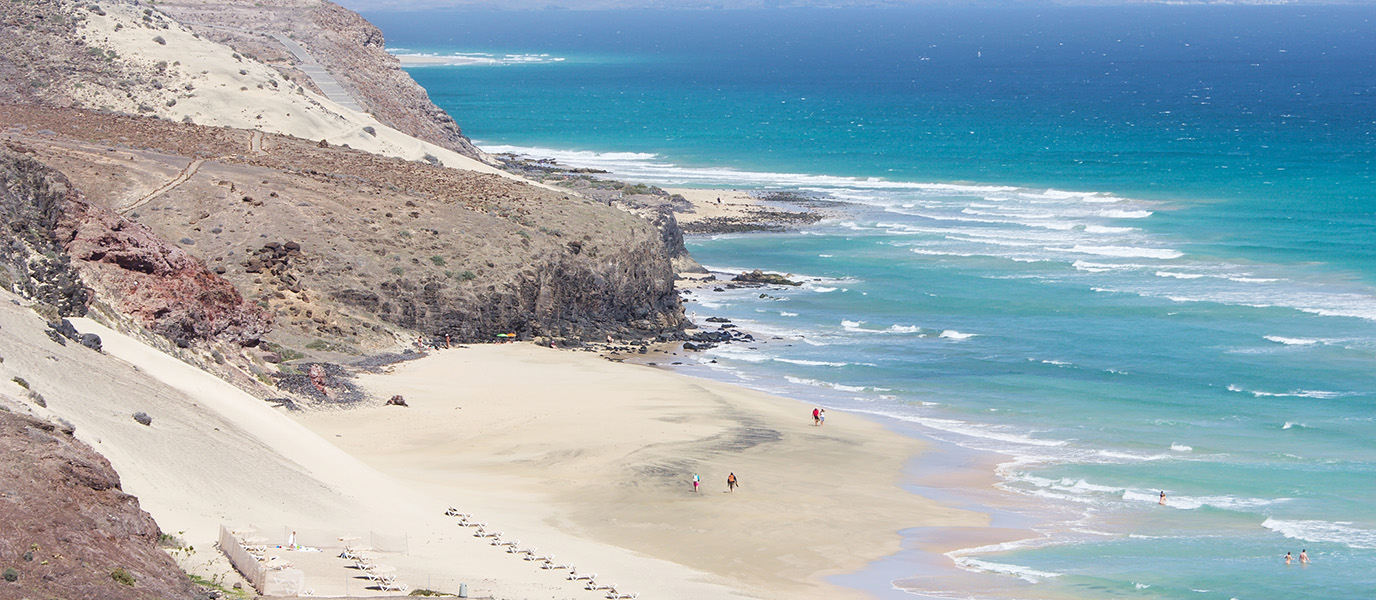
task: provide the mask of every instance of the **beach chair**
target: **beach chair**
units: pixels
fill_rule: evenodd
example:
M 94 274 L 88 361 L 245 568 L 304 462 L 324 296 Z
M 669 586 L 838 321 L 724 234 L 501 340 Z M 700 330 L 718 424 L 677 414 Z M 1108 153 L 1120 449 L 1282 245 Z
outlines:
M 294 578 L 284 577 L 285 576 L 272 575 L 270 580 L 274 585 L 279 586 L 283 593 L 288 596 L 298 595 L 298 591 L 296 588 L 296 582 Z
M 554 555 L 537 555 L 533 550 L 523 559 L 527 561 L 538 561 L 547 563 L 551 563 L 554 559 Z
M 378 584 L 378 588 L 383 591 L 395 591 L 405 593 L 409 591 L 409 586 L 406 584 L 393 581 L 389 581 L 387 582 L 382 582 Z
M 613 600 L 633 600 L 638 599 L 639 593 L 627 594 L 623 594 L 612 592 L 607 594 L 606 598 Z
M 585 585 L 585 589 L 595 591 L 606 591 L 612 594 L 616 593 L 616 584 L 599 584 L 594 581 L 590 581 Z
M 458 508 L 450 507 L 443 513 L 447 516 L 451 516 L 460 517 L 466 519 L 471 517 L 471 514 L 459 512 Z
M 357 554 L 354 559 L 354 567 L 359 570 L 369 572 L 378 566 L 372 557 L 361 554 Z
M 575 571 L 571 570 L 570 574 L 567 577 L 567 579 L 572 581 L 579 580 L 593 580 L 597 577 L 597 573 L 587 574 L 580 574 Z
M 571 563 L 555 563 L 552 561 L 546 561 L 540 568 L 549 570 L 562 569 L 567 569 L 571 571 L 575 568 Z

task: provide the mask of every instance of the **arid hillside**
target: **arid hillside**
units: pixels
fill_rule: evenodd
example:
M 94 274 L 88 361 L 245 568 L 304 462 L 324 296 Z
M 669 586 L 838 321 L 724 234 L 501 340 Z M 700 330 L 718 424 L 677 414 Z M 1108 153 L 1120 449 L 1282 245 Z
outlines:
M 350 127 L 342 121 L 337 131 L 328 127 L 340 118 L 327 107 L 299 94 L 299 89 L 322 92 L 301 69 L 303 64 L 273 34 L 298 43 L 309 61 L 327 70 L 368 116 L 402 133 L 473 158 L 487 158 L 466 139 L 452 118 L 429 101 L 427 93 L 399 68 L 397 60 L 384 51 L 382 33 L 355 13 L 323 0 L 226 1 L 143 4 L 125 1 L 75 2 L 68 0 L 34 0 L 0 5 L 0 102 L 115 110 L 211 124 L 228 124 L 226 115 L 213 115 L 204 110 L 204 102 L 238 98 L 264 112 L 264 96 L 295 103 L 297 119 L 316 113 L 317 124 L 337 136 Z M 261 126 L 270 129 L 283 123 L 259 123 L 262 114 L 246 115 L 240 127 Z M 216 55 L 201 42 L 225 43 L 223 55 Z
M 137 498 L 121 491 L 120 478 L 107 460 L 72 435 L 71 426 L 37 419 L 17 412 L 25 403 L 0 393 L 0 479 L 0 519 L 5 525 L 5 534 L 0 536 L 0 598 L 116 598 L 132 600 L 197 600 L 209 597 L 181 571 L 170 556 L 159 548 L 160 532 L 152 517 L 141 509 Z
M 498 333 L 561 338 L 645 337 L 680 329 L 683 319 L 662 237 L 651 223 L 626 211 L 499 177 L 389 158 L 288 137 L 78 110 L 0 106 L 0 129 L 14 161 L 33 160 L 61 172 L 82 195 L 80 203 L 69 200 L 55 223 L 68 219 L 77 205 L 102 208 L 100 230 L 146 231 L 173 244 L 174 252 L 198 259 L 251 303 L 245 311 L 263 310 L 276 322 L 265 338 L 297 353 L 358 354 L 393 349 L 408 330 L 455 342 L 492 341 Z M 74 235 L 80 225 L 53 226 L 54 237 L 87 286 L 123 315 L 142 315 L 153 330 L 191 342 L 223 329 L 207 325 L 160 326 L 155 322 L 176 313 L 130 303 L 119 287 L 126 278 L 98 274 L 104 269 L 147 270 L 139 261 L 109 259 L 129 245 L 129 236 Z M 83 220 L 96 220 L 95 211 L 82 210 Z M 14 277 L 26 276 L 15 264 Z
M 461 132 L 459 125 L 446 113 L 431 102 L 426 92 L 401 69 L 396 58 L 385 52 L 385 41 L 380 30 L 355 13 L 336 4 L 321 0 L 176 0 L 156 3 L 156 8 L 207 38 L 230 46 L 243 55 L 252 56 L 289 75 L 296 81 L 309 81 L 299 75 L 301 62 L 269 34 L 284 35 L 297 42 L 312 58 L 331 73 L 364 110 L 391 127 L 418 138 L 476 158 L 485 158 Z

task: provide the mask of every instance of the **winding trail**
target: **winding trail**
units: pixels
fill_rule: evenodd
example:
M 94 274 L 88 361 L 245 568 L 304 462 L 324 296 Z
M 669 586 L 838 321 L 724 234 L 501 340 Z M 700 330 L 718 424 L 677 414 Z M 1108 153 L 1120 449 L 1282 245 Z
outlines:
M 177 187 L 188 180 L 195 175 L 200 167 L 207 159 L 198 158 L 191 161 L 189 165 L 185 168 L 172 180 L 128 206 L 118 210 L 119 213 L 124 214 L 149 202 Z

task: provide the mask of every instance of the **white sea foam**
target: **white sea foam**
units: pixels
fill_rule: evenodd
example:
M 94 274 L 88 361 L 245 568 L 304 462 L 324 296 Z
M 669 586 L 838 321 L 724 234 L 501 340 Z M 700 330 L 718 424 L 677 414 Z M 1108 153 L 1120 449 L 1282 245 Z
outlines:
M 1078 270 L 1090 272 L 1102 272 L 1118 270 L 1136 270 L 1150 268 L 1146 265 L 1129 263 L 1111 263 L 1093 262 L 1081 260 L 1076 260 L 1071 265 Z
M 1167 492 L 1166 507 L 1187 510 L 1195 510 L 1206 506 L 1224 510 L 1249 512 L 1287 502 L 1288 498 L 1273 499 L 1226 496 L 1193 496 L 1173 494 Z M 1124 501 L 1147 503 L 1159 503 L 1160 499 L 1159 492 L 1150 490 L 1125 490 L 1122 497 Z
M 1038 570 L 1022 566 L 984 561 L 967 557 L 960 557 L 952 559 L 957 566 L 968 571 L 995 573 L 1015 576 L 1030 583 L 1038 583 L 1044 579 L 1059 577 L 1059 573 Z
M 964 333 L 954 330 L 945 330 L 938 336 L 942 338 L 954 340 L 965 340 L 976 336 L 979 334 Z
M 775 172 L 756 172 L 720 167 L 686 167 L 668 162 L 655 154 L 606 152 L 488 144 L 478 139 L 477 144 L 489 153 L 509 153 L 536 158 L 551 158 L 566 166 L 600 168 L 608 171 L 618 179 L 647 182 L 663 185 L 691 185 L 713 187 L 743 187 L 759 189 L 797 189 L 823 191 L 838 197 L 837 191 L 849 190 L 885 191 L 901 191 L 905 190 L 975 196 L 1003 192 L 1020 192 L 1022 188 L 1008 187 L 892 181 L 885 179 Z M 883 205 L 871 194 L 854 194 L 852 199 Z
M 1301 338 L 1293 338 L 1278 336 L 1268 336 L 1263 337 L 1267 340 L 1287 345 L 1311 345 L 1318 344 L 1319 340 L 1315 339 Z
M 1022 433 L 1012 433 L 1005 427 L 972 423 L 960 420 L 910 415 L 889 414 L 884 415 L 904 420 L 917 423 L 930 428 L 969 437 L 989 440 L 1025 446 L 1052 447 L 1064 446 L 1068 443 L 1063 440 L 1053 440 L 1034 438 Z
M 395 48 L 388 51 L 400 59 L 404 67 L 451 66 L 499 66 L 525 64 L 543 64 L 566 61 L 566 58 L 547 54 L 508 54 L 502 55 L 486 53 L 453 53 L 443 54 L 416 52 L 399 48 Z
M 907 334 L 920 332 L 921 328 L 917 326 L 902 325 L 894 324 L 889 327 L 888 331 L 894 333 Z
M 1159 277 L 1163 277 L 1181 279 L 1199 279 L 1207 276 L 1203 274 L 1170 272 L 1168 271 L 1158 271 L 1154 274 Z
M 1188 453 L 1193 451 L 1193 447 L 1184 444 L 1172 443 L 1170 447 L 1172 451 Z
M 832 292 L 837 290 L 839 288 L 833 287 L 815 286 L 817 287 L 811 287 L 812 290 L 821 293 L 827 293 Z
M 842 367 L 851 364 L 847 362 L 819 361 L 800 359 L 774 358 L 773 360 L 777 362 L 806 366 L 823 366 Z
M 1046 250 L 1051 251 L 1126 258 L 1148 258 L 1166 260 L 1180 258 L 1184 253 L 1172 249 L 1120 246 L 1100 246 L 1077 244 L 1069 248 L 1047 247 Z
M 1115 219 L 1134 219 L 1150 217 L 1153 213 L 1152 211 L 1142 210 L 1108 210 L 1098 213 L 1103 217 Z
M 1357 527 L 1351 522 L 1333 522 L 1318 520 L 1287 520 L 1268 518 L 1262 523 L 1262 527 L 1276 532 L 1287 538 L 1316 543 L 1334 543 L 1357 549 L 1376 549 L 1376 531 Z
M 710 356 L 751 363 L 761 363 L 771 360 L 772 357 L 766 353 L 760 351 L 743 349 L 737 346 L 727 345 L 722 345 L 710 349 L 706 354 Z
M 1270 392 L 1255 390 L 1249 390 L 1231 383 L 1227 388 L 1230 391 L 1241 393 L 1248 393 L 1257 398 L 1272 397 L 1288 397 L 1322 399 L 1331 399 L 1345 396 L 1350 394 L 1343 392 L 1316 390 L 1294 390 L 1283 392 Z
M 799 313 L 794 313 L 785 311 L 781 311 L 779 312 L 780 316 L 789 317 L 794 317 L 799 316 Z
M 840 391 L 851 392 L 880 391 L 889 391 L 883 388 L 847 385 L 843 384 L 806 378 L 802 378 L 789 375 L 785 375 L 784 379 L 794 384 L 833 389 Z

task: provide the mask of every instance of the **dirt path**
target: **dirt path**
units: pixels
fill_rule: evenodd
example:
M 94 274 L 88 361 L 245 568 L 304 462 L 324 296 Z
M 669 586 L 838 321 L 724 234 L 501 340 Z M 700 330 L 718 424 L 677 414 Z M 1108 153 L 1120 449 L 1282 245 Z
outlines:
M 260 154 L 264 153 L 262 146 L 263 134 L 261 131 L 255 130 L 251 134 L 249 144 L 249 150 L 251 153 Z
M 184 183 L 196 174 L 199 168 L 205 161 L 205 159 L 196 158 L 173 179 L 166 184 L 143 197 L 136 202 L 119 210 L 121 214 L 127 213 L 132 210 L 146 204 L 169 191 Z

